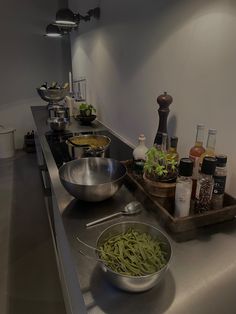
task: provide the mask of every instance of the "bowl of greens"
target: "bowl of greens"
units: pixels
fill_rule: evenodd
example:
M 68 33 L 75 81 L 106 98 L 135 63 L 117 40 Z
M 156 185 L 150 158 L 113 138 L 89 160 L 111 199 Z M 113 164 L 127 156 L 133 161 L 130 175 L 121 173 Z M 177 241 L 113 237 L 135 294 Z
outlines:
M 135 221 L 127 221 L 111 225 L 102 232 L 97 240 L 96 251 L 97 258 L 105 275 L 110 282 L 119 289 L 131 292 L 139 292 L 148 290 L 157 285 L 163 278 L 169 266 L 171 258 L 172 252 L 170 241 L 164 233 L 157 228 L 149 224 Z

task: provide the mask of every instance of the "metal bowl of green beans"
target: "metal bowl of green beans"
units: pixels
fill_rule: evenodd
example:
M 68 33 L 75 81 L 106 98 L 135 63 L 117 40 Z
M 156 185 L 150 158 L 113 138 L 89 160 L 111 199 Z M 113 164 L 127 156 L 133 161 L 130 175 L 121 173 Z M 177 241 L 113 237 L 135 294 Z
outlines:
M 161 281 L 165 274 L 171 260 L 172 250 L 170 242 L 166 235 L 157 228 L 149 224 L 136 221 L 128 221 L 111 225 L 101 233 L 97 241 L 96 250 L 97 259 L 99 260 L 100 265 L 108 280 L 119 289 L 131 292 L 139 292 L 148 290 L 155 286 Z

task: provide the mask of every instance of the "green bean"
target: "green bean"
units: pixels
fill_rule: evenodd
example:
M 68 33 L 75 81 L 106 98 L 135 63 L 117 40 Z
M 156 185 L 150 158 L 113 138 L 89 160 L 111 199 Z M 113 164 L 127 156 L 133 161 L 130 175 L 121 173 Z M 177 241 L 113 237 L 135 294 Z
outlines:
M 140 276 L 155 273 L 166 265 L 166 253 L 161 242 L 156 239 L 153 239 L 150 234 L 146 233 L 142 233 L 131 228 L 128 231 L 111 237 L 102 244 L 99 249 L 100 251 L 100 258 L 104 260 L 107 266 L 112 269 L 112 270 L 121 274 L 133 276 Z

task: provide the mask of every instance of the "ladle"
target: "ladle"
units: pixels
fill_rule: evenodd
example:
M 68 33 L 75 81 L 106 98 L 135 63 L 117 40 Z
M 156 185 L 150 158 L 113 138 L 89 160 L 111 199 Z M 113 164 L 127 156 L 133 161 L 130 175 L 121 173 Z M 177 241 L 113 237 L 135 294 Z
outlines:
M 132 201 L 126 205 L 122 211 L 104 217 L 91 222 L 87 224 L 86 223 L 86 227 L 89 227 L 99 223 L 115 217 L 122 215 L 133 215 L 139 213 L 143 208 L 142 204 L 140 202 L 136 201 Z

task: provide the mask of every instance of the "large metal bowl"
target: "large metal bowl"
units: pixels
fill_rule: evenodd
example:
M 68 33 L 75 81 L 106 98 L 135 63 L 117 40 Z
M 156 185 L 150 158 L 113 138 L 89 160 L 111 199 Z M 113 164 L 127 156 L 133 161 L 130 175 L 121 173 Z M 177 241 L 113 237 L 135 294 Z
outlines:
M 100 261 L 99 263 L 106 277 L 112 284 L 120 289 L 127 291 L 134 292 L 139 292 L 148 290 L 157 285 L 163 278 L 169 266 L 172 254 L 172 250 L 170 242 L 166 235 L 161 231 L 157 228 L 149 224 L 136 221 L 128 221 L 111 225 L 102 232 L 99 237 L 96 246 L 98 250 L 103 243 L 111 237 L 125 232 L 130 228 L 132 228 L 140 232 L 150 234 L 152 238 L 157 239 L 162 243 L 162 249 L 165 250 L 167 262 L 165 266 L 160 270 L 152 274 L 138 277 L 132 276 L 123 275 L 113 271 L 102 262 Z M 99 254 L 96 249 L 96 255 L 99 260 Z
M 43 89 L 37 88 L 37 91 L 39 95 L 44 101 L 52 103 L 56 103 L 64 99 L 67 94 L 68 96 L 68 92 L 69 93 L 67 89 Z
M 85 201 L 96 202 L 104 200 L 111 197 L 119 190 L 123 183 L 123 181 L 127 171 L 125 166 L 120 162 L 114 159 L 109 158 L 95 157 L 90 157 L 86 158 L 82 158 L 68 162 L 59 168 L 59 176 L 62 183 L 66 190 L 72 195 L 76 198 Z
M 81 134 L 81 135 L 70 137 L 66 142 L 70 156 L 72 159 L 76 159 L 86 157 L 103 157 L 107 156 L 105 154 L 108 149 L 109 145 L 110 147 L 111 140 L 108 136 L 97 134 L 92 134 L 94 135 L 88 134 Z M 92 147 L 90 145 L 86 145 L 86 143 L 90 143 L 91 141 L 96 143 L 102 142 L 102 145 L 96 145 Z M 83 145 L 77 145 L 72 143 L 82 140 Z

